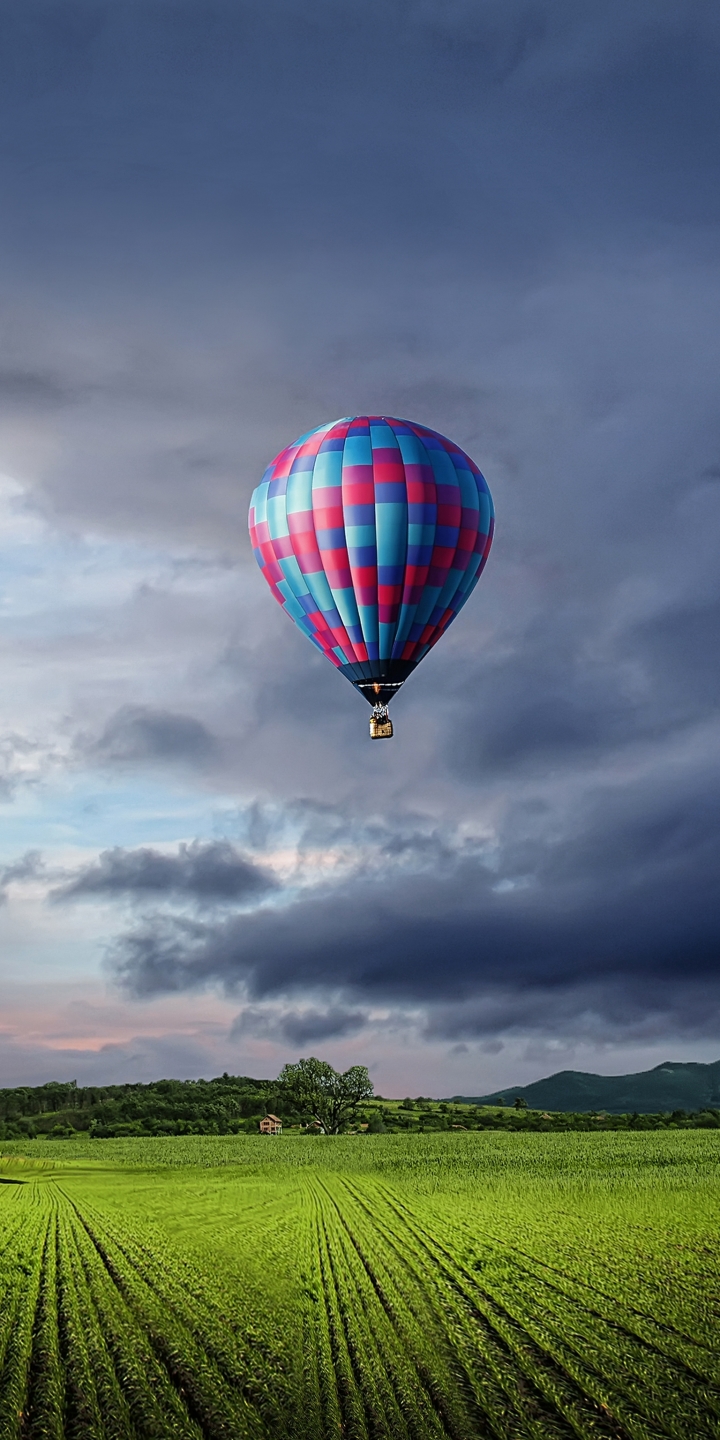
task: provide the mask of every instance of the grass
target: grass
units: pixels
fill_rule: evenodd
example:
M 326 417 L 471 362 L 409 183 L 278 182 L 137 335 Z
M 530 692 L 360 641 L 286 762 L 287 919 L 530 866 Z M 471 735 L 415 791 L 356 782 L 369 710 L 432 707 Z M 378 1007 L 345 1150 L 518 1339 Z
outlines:
M 395 1440 L 572 1440 L 699 1440 L 720 1436 L 720 1356 L 717 1295 L 720 1276 L 720 1137 L 710 1131 L 557 1135 L 442 1134 L 315 1138 L 207 1137 L 94 1141 L 33 1142 L 31 1157 L 10 1143 L 0 1165 L 0 1231 L 0 1436 L 140 1440 L 151 1437 Z

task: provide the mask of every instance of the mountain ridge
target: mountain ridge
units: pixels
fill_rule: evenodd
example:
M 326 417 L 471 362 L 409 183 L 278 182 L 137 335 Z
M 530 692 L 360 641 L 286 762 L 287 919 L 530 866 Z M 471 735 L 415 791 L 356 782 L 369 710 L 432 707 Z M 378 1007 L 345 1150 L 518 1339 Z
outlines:
M 530 1108 L 550 1111 L 587 1112 L 603 1110 L 609 1113 L 663 1113 L 681 1109 L 693 1111 L 720 1106 L 720 1060 L 711 1063 L 666 1061 L 647 1071 L 615 1076 L 605 1076 L 583 1071 L 563 1070 L 525 1086 L 506 1086 L 482 1096 L 457 1095 L 450 1097 L 454 1102 L 487 1105 L 513 1102 L 516 1097 L 524 1099 Z

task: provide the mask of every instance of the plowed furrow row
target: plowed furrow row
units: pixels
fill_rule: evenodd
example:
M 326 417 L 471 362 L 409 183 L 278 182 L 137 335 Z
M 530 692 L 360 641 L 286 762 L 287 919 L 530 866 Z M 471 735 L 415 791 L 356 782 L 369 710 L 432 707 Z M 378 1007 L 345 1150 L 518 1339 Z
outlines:
M 547 1214 L 536 1206 L 542 1187 L 523 1192 L 470 1180 L 449 1166 L 446 1190 L 422 1171 L 423 1149 L 403 1172 L 389 1139 L 376 1166 L 372 1144 L 269 1147 L 261 1165 L 218 1178 L 198 1172 L 177 1182 L 166 1167 L 116 1177 L 112 1166 L 57 1164 L 0 1194 L 0 1440 L 424 1440 L 720 1440 L 720 1356 L 713 1305 L 714 1243 L 704 1212 L 644 1224 L 638 1208 L 636 1229 L 610 1247 L 608 1209 L 583 1250 L 583 1203 Z
M 691 1336 L 669 1322 L 630 1303 L 622 1294 L 624 1275 L 618 1274 L 618 1288 L 616 1293 L 609 1292 L 580 1276 L 566 1272 L 483 1228 L 472 1227 L 460 1217 L 454 1221 L 454 1228 L 465 1236 L 468 1244 L 477 1250 L 479 1241 L 492 1257 L 499 1258 L 517 1270 L 520 1285 L 530 1281 L 544 1286 L 585 1309 L 588 1315 L 625 1333 L 631 1340 L 638 1338 L 648 1344 L 659 1356 L 666 1357 L 702 1380 L 717 1380 L 720 1376 L 720 1364 L 717 1345 L 711 1342 L 704 1343 L 702 1337 Z
M 220 1409 L 227 1411 L 227 1423 L 250 1434 L 262 1434 L 262 1422 L 252 1403 L 258 1401 L 277 1419 L 278 1404 L 270 1392 L 272 1377 L 265 1375 L 267 1357 L 260 1337 L 255 1344 L 250 1325 L 239 1326 L 236 1320 L 208 1303 L 207 1287 L 200 1285 L 189 1266 L 183 1266 L 177 1255 L 168 1258 L 170 1262 L 163 1267 L 156 1258 L 152 1266 L 144 1250 L 135 1245 L 131 1237 L 117 1238 L 106 1225 L 101 1226 L 96 1215 L 76 1213 L 76 1218 L 90 1239 L 103 1266 L 141 1323 L 145 1325 L 159 1356 L 172 1372 L 175 1381 L 190 1403 L 198 1406 L 198 1420 L 206 1407 L 201 1405 L 199 1392 L 192 1401 L 188 1375 L 179 1369 L 179 1357 L 190 1354 L 215 1398 L 213 1424 L 221 1424 Z M 245 1354 L 233 1343 L 239 1332 L 250 1347 Z
M 145 1327 L 138 1321 L 105 1267 L 84 1228 L 74 1223 L 73 1229 L 87 1286 L 97 1317 L 98 1323 L 134 1427 L 143 1440 L 170 1434 L 182 1436 L 184 1440 L 205 1440 L 154 1352 Z
M 460 1432 L 457 1426 L 449 1429 L 427 1393 L 413 1354 L 414 1346 L 407 1326 L 366 1260 L 343 1210 L 333 1193 L 322 1185 L 325 1212 L 332 1217 L 332 1243 L 336 1257 L 333 1264 L 337 1284 L 343 1287 L 346 1310 L 357 1324 L 356 1346 L 372 1368 L 384 1425 L 392 1435 L 414 1437 L 436 1437 L 441 1440 Z
M 511 1264 L 511 1275 L 503 1274 L 502 1281 L 494 1286 L 487 1266 L 482 1266 L 482 1278 L 458 1262 L 451 1252 L 425 1230 L 425 1234 L 441 1249 L 446 1260 L 491 1301 L 504 1304 L 508 1314 L 517 1319 L 522 1315 L 527 1324 L 540 1323 L 549 1331 L 556 1331 L 573 1350 L 568 1335 L 577 1343 L 579 1356 L 592 1368 L 591 1359 L 606 1351 L 613 1371 L 624 1373 L 629 1386 L 635 1388 L 636 1376 L 642 1374 L 642 1385 L 636 1388 L 636 1399 L 647 1399 L 648 1393 L 658 1386 L 658 1417 L 661 1421 L 669 1399 L 693 1388 L 703 1399 L 698 1412 L 679 1419 L 680 1424 L 702 1424 L 703 1417 L 718 1410 L 719 1393 L 706 1379 L 705 1375 L 651 1342 L 551 1283 Z M 402 1213 L 412 1214 L 405 1205 Z
M 230 1386 L 211 1355 L 137 1272 L 124 1263 L 108 1238 L 101 1240 L 91 1227 L 75 1219 L 85 1236 L 86 1252 L 94 1256 L 95 1271 L 103 1273 L 105 1291 L 115 1290 L 116 1308 L 123 1306 L 127 1319 L 142 1337 L 145 1350 L 153 1355 L 155 1371 L 163 1374 L 163 1391 L 167 1401 L 175 1397 L 171 1408 L 178 1424 L 180 1405 L 192 1432 L 218 1440 L 233 1440 L 238 1437 L 263 1435 L 264 1427 L 239 1390 Z
M 577 1432 L 567 1425 L 562 1415 L 533 1382 L 529 1374 L 522 1371 L 502 1337 L 481 1317 L 468 1313 L 468 1306 L 435 1265 L 427 1265 L 420 1248 L 408 1235 L 406 1226 L 394 1227 L 380 1220 L 377 1208 L 372 1214 L 373 1231 L 382 1234 L 392 1254 L 395 1274 L 405 1274 L 407 1288 L 413 1287 L 434 1299 L 435 1327 L 451 1346 L 462 1371 L 464 1387 L 472 1397 L 476 1413 L 476 1424 L 482 1425 L 492 1434 L 503 1438 L 521 1434 L 544 1439 L 566 1440 Z M 372 1246 L 372 1232 L 366 1235 L 366 1243 Z
M 438 1328 L 437 1317 L 427 1302 L 427 1298 L 416 1284 L 403 1285 L 393 1257 L 377 1244 L 377 1235 L 370 1237 L 367 1246 L 362 1243 L 357 1213 L 348 1218 L 347 1206 L 326 1192 L 334 1207 L 342 1230 L 344 1260 L 362 1279 L 359 1287 L 376 1300 L 377 1308 L 371 1321 L 394 1383 L 396 1398 L 412 1435 L 454 1437 L 485 1434 L 484 1417 L 463 1407 L 458 1374 L 452 1370 L 446 1338 Z
M 598 1369 L 589 1356 L 581 1356 L 561 1327 L 550 1331 L 525 1310 L 522 1317 L 512 1314 L 504 1290 L 501 1301 L 481 1287 L 476 1276 L 458 1262 L 451 1251 L 413 1217 L 406 1206 L 398 1207 L 395 1198 L 386 1193 L 388 1202 L 397 1215 L 405 1220 L 433 1267 L 438 1269 L 484 1322 L 489 1322 L 548 1397 L 553 1399 L 573 1426 L 588 1424 L 587 1401 L 594 1402 L 601 1413 L 596 1422 L 602 1430 L 604 1413 L 614 1416 L 613 1433 L 624 1427 L 628 1434 L 641 1440 L 669 1435 L 684 1436 L 683 1421 L 679 1416 L 678 1427 L 668 1428 L 663 1411 L 647 1404 L 648 1395 L 631 1394 L 635 1388 L 625 1375 L 623 1389 L 619 1390 L 607 1371 Z M 644 1414 L 633 1401 L 647 1402 Z M 601 1337 L 595 1332 L 595 1356 Z M 615 1365 L 619 1371 L 619 1356 L 615 1354 Z
M 28 1393 L 35 1321 L 42 1274 L 42 1265 L 50 1219 L 49 1213 L 42 1214 L 37 1209 L 34 1215 L 29 1215 L 27 1228 L 23 1233 L 24 1244 L 34 1248 L 34 1259 L 25 1267 L 22 1284 L 13 1311 L 12 1325 L 7 1336 L 2 1370 L 0 1374 L 0 1434 L 4 1440 L 14 1440 L 27 1432 Z

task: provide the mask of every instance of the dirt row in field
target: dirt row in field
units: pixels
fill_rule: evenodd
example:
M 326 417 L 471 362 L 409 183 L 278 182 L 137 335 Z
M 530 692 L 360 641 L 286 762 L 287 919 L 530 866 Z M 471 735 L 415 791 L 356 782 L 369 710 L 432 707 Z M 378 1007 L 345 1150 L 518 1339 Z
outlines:
M 335 1440 L 476 1440 L 667 1440 L 719 1440 L 718 1360 L 712 1342 L 588 1282 L 496 1237 L 459 1213 L 453 1221 L 381 1181 L 316 1174 L 305 1174 L 283 1209 L 283 1224 L 290 1227 L 294 1269 L 278 1302 L 303 1338 L 302 1351 L 290 1364 L 231 1276 L 215 1273 L 155 1231 L 108 1217 L 52 1181 L 6 1188 L 0 1200 L 0 1435 L 3 1440 L 162 1440 L 167 1435 L 189 1440 Z M 237 1272 L 241 1271 L 243 1238 L 263 1234 L 239 1225 Z

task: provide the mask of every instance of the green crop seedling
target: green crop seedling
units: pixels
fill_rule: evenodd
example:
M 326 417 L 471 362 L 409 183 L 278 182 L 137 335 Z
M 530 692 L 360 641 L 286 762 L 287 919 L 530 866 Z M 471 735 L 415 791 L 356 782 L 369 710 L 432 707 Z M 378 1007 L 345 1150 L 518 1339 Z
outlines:
M 712 1131 L 551 1135 L 479 1133 L 264 1139 L 246 1136 L 92 1140 L 33 1142 L 31 1160 L 22 1155 L 22 1141 L 6 1145 L 0 1189 L 0 1436 L 48 1440 L 143 1440 L 168 1436 L 199 1440 L 331 1440 L 472 1440 L 479 1435 L 504 1440 L 703 1440 L 720 1436 L 718 1136 Z

